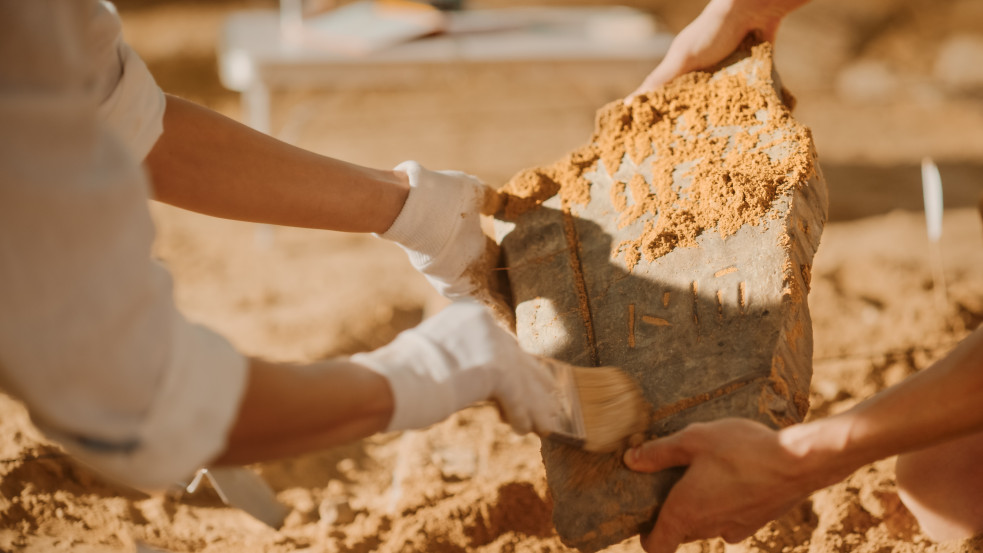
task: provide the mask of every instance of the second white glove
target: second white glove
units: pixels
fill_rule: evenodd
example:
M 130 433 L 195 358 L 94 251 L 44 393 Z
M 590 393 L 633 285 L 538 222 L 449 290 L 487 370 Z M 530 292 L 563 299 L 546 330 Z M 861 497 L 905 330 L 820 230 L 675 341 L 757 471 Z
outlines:
M 505 419 L 519 433 L 536 431 L 542 434 L 557 431 L 562 419 L 562 408 L 552 374 L 543 362 L 522 350 L 513 336 L 498 326 L 486 309 L 477 303 L 468 301 L 454 303 L 418 326 L 402 333 L 390 344 L 374 351 L 353 356 L 350 361 L 370 368 L 386 377 L 390 384 L 396 405 L 387 431 L 422 428 L 442 420 L 457 411 L 479 401 L 493 399 L 500 404 Z

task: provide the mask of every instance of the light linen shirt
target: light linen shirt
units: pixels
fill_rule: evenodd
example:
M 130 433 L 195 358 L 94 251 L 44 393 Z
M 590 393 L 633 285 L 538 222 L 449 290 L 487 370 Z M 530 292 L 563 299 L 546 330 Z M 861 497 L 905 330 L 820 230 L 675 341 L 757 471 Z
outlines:
M 246 361 L 224 338 L 186 320 L 175 308 L 170 274 L 150 256 L 155 233 L 147 205 L 152 192 L 141 163 L 161 134 L 165 99 L 143 62 L 122 40 L 120 21 L 111 5 L 92 0 L 0 0 L 0 388 L 25 402 L 35 424 L 74 455 L 112 478 L 139 487 L 162 487 L 187 476 L 223 451 L 245 387 Z

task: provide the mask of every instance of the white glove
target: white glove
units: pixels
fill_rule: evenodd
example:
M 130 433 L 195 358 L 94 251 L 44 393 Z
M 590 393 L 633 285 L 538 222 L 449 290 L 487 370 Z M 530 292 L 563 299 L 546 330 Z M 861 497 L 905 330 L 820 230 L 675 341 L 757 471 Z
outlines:
M 478 288 L 478 282 L 465 272 L 485 254 L 488 240 L 480 228 L 479 215 L 486 191 L 485 185 L 475 177 L 456 171 L 429 171 L 414 161 L 405 161 L 393 169 L 407 174 L 411 188 L 403 208 L 391 226 L 381 237 L 395 242 L 407 251 L 412 265 L 426 276 L 429 282 L 444 296 L 453 299 L 467 296 Z
M 414 328 L 403 332 L 391 343 L 374 351 L 352 356 L 351 361 L 376 371 L 388 379 L 394 398 L 394 413 L 386 431 L 422 428 L 442 420 L 457 411 L 479 401 L 493 399 L 499 403 L 505 419 L 519 434 L 534 430 L 542 434 L 559 430 L 562 410 L 552 374 L 543 362 L 520 349 L 516 339 L 500 327 L 485 308 L 471 300 L 454 303 Z

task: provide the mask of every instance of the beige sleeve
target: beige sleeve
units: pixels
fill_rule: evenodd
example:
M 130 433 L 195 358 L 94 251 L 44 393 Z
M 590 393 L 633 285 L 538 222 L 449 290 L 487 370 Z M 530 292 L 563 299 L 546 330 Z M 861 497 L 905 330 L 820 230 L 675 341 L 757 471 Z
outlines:
M 99 104 L 98 115 L 138 160 L 144 160 L 163 131 L 163 119 L 166 103 L 165 97 L 143 60 L 124 42 L 120 20 L 112 4 L 98 2 L 86 29 L 86 38 L 97 75 L 95 80 Z
M 0 348 L 0 387 L 24 401 L 35 423 L 72 453 L 109 476 L 139 487 L 162 487 L 186 476 L 222 452 L 245 388 L 247 362 L 223 337 L 188 321 L 175 309 L 170 274 L 150 257 L 154 231 L 148 208 L 149 187 L 133 148 L 125 146 L 120 133 L 96 113 L 104 99 L 96 86 L 101 67 L 89 61 L 91 15 L 102 8 L 92 0 L 32 0 L 28 2 L 0 0 L 0 173 Z M 3 47 L 8 40 L 19 46 L 14 50 Z

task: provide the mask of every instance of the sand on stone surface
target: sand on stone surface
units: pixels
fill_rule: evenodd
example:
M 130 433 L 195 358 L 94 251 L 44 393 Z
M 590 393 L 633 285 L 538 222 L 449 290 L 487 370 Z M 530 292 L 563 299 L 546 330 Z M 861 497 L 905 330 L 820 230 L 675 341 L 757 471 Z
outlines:
M 812 129 L 830 190 L 831 216 L 813 267 L 810 305 L 814 323 L 815 366 L 809 418 L 831 415 L 929 365 L 983 319 L 983 229 L 974 207 L 983 189 L 983 115 L 978 88 L 951 88 L 933 61 L 952 35 L 980 32 L 983 17 L 975 0 L 942 2 L 883 0 L 862 3 L 830 0 L 814 3 L 788 21 L 778 37 L 778 69 L 799 100 L 795 116 Z M 31 426 L 20 403 L 0 394 L 0 551 L 132 551 L 134 540 L 169 551 L 230 552 L 567 551 L 553 533 L 538 438 L 513 435 L 490 407 L 471 408 L 425 431 L 375 437 L 329 451 L 255 466 L 292 511 L 278 532 L 222 504 L 213 492 L 146 494 L 117 486 L 61 454 Z M 554 160 L 589 137 L 596 108 L 630 91 L 650 68 L 641 64 L 516 66 L 421 69 L 417 78 L 368 87 L 356 73 L 333 90 L 279 94 L 274 120 L 280 136 L 317 151 L 382 168 L 413 158 L 431 167 L 463 169 L 499 185 L 520 169 Z M 156 252 L 174 271 L 179 306 L 193 318 L 217 328 L 245 352 L 283 360 L 308 360 L 377 347 L 442 305 L 396 247 L 369 237 L 276 228 L 269 247 L 253 225 L 213 219 L 154 204 L 151 209 L 160 229 Z M 920 552 L 951 553 L 983 550 L 978 541 L 932 544 L 898 500 L 891 458 L 862 468 L 843 482 L 817 493 L 739 545 L 714 540 L 687 545 L 682 551 L 758 553 Z M 216 26 L 228 9 L 271 5 L 267 2 L 230 1 L 203 3 L 138 0 L 120 5 L 127 34 L 165 88 L 238 117 L 237 97 L 221 89 L 214 77 Z M 947 205 L 943 251 L 950 296 L 946 306 L 935 304 L 916 165 L 924 154 L 940 161 Z M 700 6 L 655 1 L 647 3 L 677 30 Z M 641 551 L 634 539 L 609 548 L 613 552 Z
M 745 225 L 758 226 L 777 196 L 815 176 L 810 131 L 794 120 L 784 94 L 776 94 L 772 87 L 773 44 L 748 44 L 749 57 L 760 65 L 749 76 L 698 71 L 678 77 L 652 93 L 637 95 L 628 106 L 618 99 L 598 109 L 596 128 L 589 142 L 548 167 L 523 169 L 502 188 L 503 218 L 510 221 L 558 193 L 565 209 L 574 204 L 588 205 L 592 194 L 586 174 L 602 166 L 610 174 L 617 172 L 625 156 L 640 168 L 648 157 L 657 157 L 651 164 L 652 181 L 649 185 L 640 173 L 613 184 L 610 195 L 619 230 L 637 221 L 644 215 L 659 215 L 654 222 L 648 220 L 639 236 L 616 246 L 629 272 L 643 257 L 649 263 L 679 247 L 697 247 L 697 237 L 714 230 L 723 238 L 734 234 Z M 689 181 L 684 194 L 673 186 L 676 177 Z M 741 128 L 728 140 L 716 133 L 731 128 Z M 777 156 L 770 151 L 775 148 L 792 149 Z

